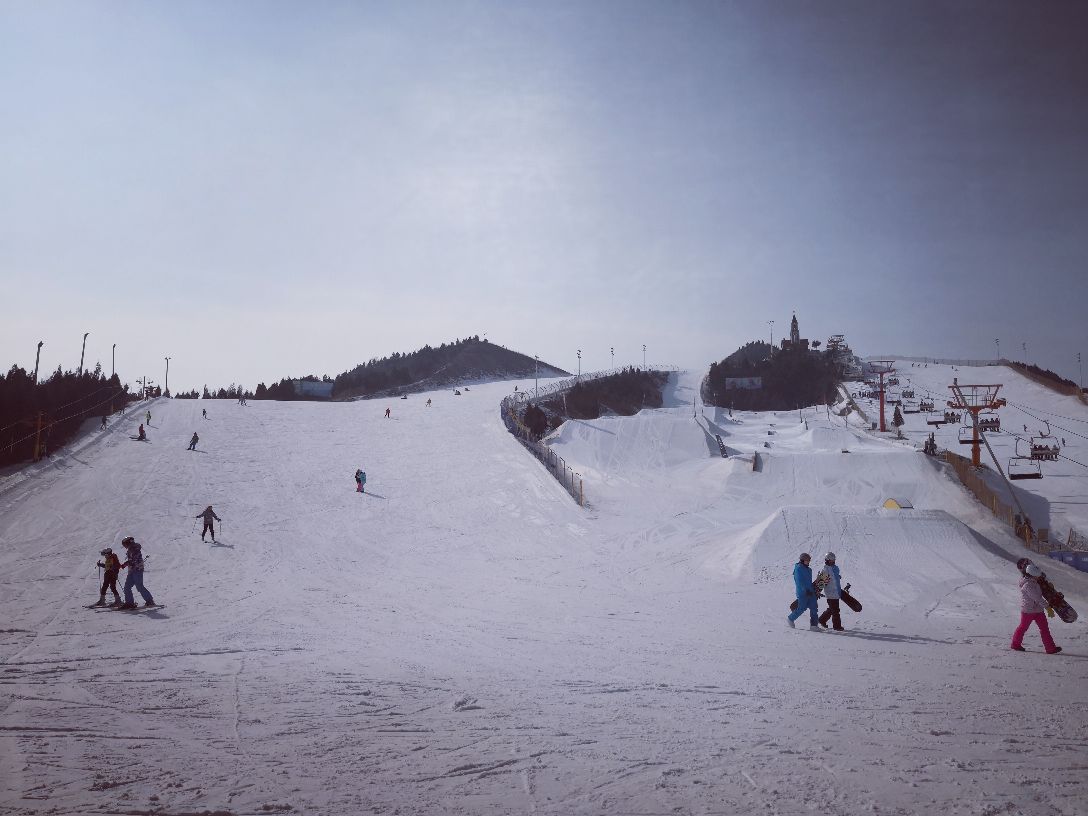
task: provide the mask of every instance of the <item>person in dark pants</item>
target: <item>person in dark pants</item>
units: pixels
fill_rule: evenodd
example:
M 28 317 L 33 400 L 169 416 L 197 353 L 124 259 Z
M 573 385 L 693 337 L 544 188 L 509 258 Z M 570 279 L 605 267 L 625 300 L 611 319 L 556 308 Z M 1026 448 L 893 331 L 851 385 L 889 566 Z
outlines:
M 103 557 L 102 561 L 97 562 L 97 566 L 104 568 L 104 575 L 100 593 L 99 605 L 105 605 L 106 594 L 107 590 L 111 590 L 114 597 L 114 605 L 120 605 L 121 600 L 116 583 L 122 563 L 111 548 L 107 547 L 100 552 Z
M 222 520 L 215 514 L 210 504 L 202 513 L 197 514 L 196 518 L 203 518 L 204 524 L 201 535 L 202 541 L 205 541 L 205 535 L 210 531 L 212 538 L 214 544 L 215 541 L 215 534 L 213 520 L 218 521 Z
M 190 441 L 188 448 L 189 451 L 195 451 L 196 446 L 199 440 L 198 434 L 195 431 Z
M 139 591 L 144 600 L 144 606 L 149 607 L 156 605 L 151 593 L 143 585 L 144 562 L 142 547 L 131 537 L 126 537 L 121 543 L 126 549 L 126 561 L 119 567 L 129 569 L 124 588 L 125 602 L 121 605 L 120 609 L 135 609 L 136 605 L 134 601 L 132 592 L 133 586 Z
M 841 591 L 840 572 L 835 562 L 837 556 L 832 552 L 828 552 L 825 556 L 825 564 L 817 578 L 817 583 L 821 583 L 825 586 L 823 590 L 829 607 L 819 616 L 819 624 L 826 628 L 828 619 L 832 620 L 832 628 L 837 631 L 843 631 L 840 614 L 840 603 Z

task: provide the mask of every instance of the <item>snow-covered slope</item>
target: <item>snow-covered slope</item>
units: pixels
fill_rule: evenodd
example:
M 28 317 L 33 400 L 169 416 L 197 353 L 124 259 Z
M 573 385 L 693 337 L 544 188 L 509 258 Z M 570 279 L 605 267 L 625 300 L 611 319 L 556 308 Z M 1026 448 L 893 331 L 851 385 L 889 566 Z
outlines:
M 1013 560 L 1025 551 L 935 463 L 903 444 L 873 438 L 821 409 L 735 417 L 693 404 L 697 375 L 677 379 L 663 410 L 562 426 L 551 444 L 585 478 L 590 507 L 584 511 L 502 427 L 497 404 L 515 383 L 346 404 L 157 401 L 147 444 L 129 440 L 136 416 L 98 433 L 28 476 L 0 483 L 0 672 L 0 812 L 11 813 L 710 813 L 1078 813 L 1088 808 L 1083 780 L 1085 729 L 1083 623 L 1054 625 L 1062 656 L 1045 656 L 1031 633 L 1026 655 L 1007 650 L 1018 607 Z M 790 571 L 800 548 L 819 556 L 830 547 L 864 607 L 841 634 L 787 629 Z M 165 608 L 137 614 L 83 609 L 97 597 L 96 552 L 130 534 L 146 545 L 148 586 Z M 1051 563 L 1047 569 L 1076 605 L 1088 608 L 1088 576 Z M 201 543 L 195 517 L 209 502 L 224 520 L 216 545 Z M 914 512 L 878 509 L 888 496 L 910 498 Z M 354 493 L 355 468 L 368 471 L 367 495 Z M 201 433 L 200 451 L 184 450 L 193 429 Z M 722 460 L 715 434 L 738 456 Z

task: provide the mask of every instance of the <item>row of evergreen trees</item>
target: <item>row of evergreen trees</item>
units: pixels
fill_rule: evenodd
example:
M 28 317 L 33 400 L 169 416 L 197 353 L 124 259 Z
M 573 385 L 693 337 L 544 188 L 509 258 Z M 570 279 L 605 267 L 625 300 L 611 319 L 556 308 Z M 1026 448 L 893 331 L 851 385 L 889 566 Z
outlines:
M 630 417 L 645 408 L 660 408 L 663 403 L 662 391 L 669 378 L 666 372 L 628 367 L 614 374 L 577 382 L 570 390 L 526 407 L 521 420 L 538 438 L 568 419 L 595 419 L 607 413 Z
M 57 370 L 47 379 L 34 383 L 34 374 L 16 365 L 0 378 L 0 466 L 33 459 L 36 444 L 40 445 L 38 455 L 44 455 L 68 441 L 89 417 L 99 417 L 121 410 L 128 400 L 133 399 L 115 374 L 107 378 L 99 365 L 92 371 L 76 372 Z

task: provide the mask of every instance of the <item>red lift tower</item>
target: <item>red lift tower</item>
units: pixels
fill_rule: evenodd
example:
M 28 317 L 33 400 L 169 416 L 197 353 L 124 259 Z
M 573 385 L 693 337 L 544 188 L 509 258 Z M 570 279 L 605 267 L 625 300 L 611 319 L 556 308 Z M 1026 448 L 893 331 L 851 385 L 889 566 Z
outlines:
M 880 377 L 879 394 L 880 424 L 879 428 L 881 432 L 886 432 L 885 411 L 885 394 L 884 377 L 895 372 L 893 360 L 869 361 L 870 370 Z
M 984 410 L 994 410 L 1007 404 L 1006 400 L 996 396 L 1002 384 L 976 385 L 959 384 L 955 381 L 949 388 L 953 391 L 954 399 L 947 402 L 949 407 L 969 412 L 972 417 L 972 465 L 977 468 L 981 465 L 978 414 Z

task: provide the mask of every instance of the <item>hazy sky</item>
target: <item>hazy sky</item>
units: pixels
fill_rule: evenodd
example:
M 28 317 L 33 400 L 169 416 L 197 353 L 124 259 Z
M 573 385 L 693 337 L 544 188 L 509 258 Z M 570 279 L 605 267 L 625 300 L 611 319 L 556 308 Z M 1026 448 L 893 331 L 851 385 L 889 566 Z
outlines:
M 172 390 L 341 372 L 369 359 L 475 334 L 574 371 L 580 347 L 584 371 L 642 359 L 701 368 L 754 338 L 781 337 L 795 308 L 805 337 L 844 333 L 856 352 L 975 357 L 1018 356 L 1077 378 L 1076 352 L 1088 351 L 1088 4 L 1055 2 L 554 2 L 53 2 L 0 0 L 0 283 L 6 298 L 0 329 L 0 365 L 33 368 L 36 343 L 43 339 L 41 370 L 76 369 L 84 331 L 90 368 L 117 347 L 117 370 L 128 383 L 145 374 L 161 383 L 168 354 Z

